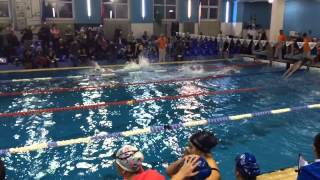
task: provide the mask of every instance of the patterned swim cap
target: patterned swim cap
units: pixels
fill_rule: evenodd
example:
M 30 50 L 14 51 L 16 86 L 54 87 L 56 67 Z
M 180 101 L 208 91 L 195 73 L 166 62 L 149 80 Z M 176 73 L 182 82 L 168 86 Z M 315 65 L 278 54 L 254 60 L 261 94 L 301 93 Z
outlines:
M 115 155 L 116 163 L 118 165 L 124 170 L 130 172 L 138 172 L 142 167 L 142 163 L 144 159 L 144 157 L 142 153 L 135 147 L 130 145 L 126 145 L 119 149 Z

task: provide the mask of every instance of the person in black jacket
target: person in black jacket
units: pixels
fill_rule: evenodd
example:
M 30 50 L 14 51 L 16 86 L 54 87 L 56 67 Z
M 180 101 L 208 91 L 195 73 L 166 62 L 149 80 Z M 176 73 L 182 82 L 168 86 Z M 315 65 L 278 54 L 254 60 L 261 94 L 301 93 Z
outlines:
M 41 26 L 41 27 L 38 33 L 38 39 L 42 41 L 42 45 L 43 49 L 45 47 L 49 47 L 49 43 L 51 39 L 50 37 L 51 37 L 50 29 L 48 25 L 47 25 L 45 21 Z

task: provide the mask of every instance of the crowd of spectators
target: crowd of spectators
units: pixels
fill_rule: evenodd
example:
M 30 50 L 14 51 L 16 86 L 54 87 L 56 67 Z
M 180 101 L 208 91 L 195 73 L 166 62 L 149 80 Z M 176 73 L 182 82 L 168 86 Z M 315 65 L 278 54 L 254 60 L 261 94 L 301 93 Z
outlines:
M 316 40 L 309 38 L 306 40 L 305 36 L 292 37 L 288 38 L 281 31 L 277 44 L 268 43 L 264 44 L 249 41 L 241 42 L 239 37 L 225 36 L 221 32 L 215 37 L 210 37 L 201 35 L 195 37 L 187 33 L 183 35 L 179 34 L 175 36 L 167 37 L 162 34 L 159 37 L 155 35 L 150 35 L 145 31 L 141 37 L 135 37 L 133 33 L 129 32 L 127 36 L 123 35 L 121 29 L 116 29 L 112 39 L 107 39 L 102 26 L 95 28 L 89 28 L 83 27 L 75 31 L 63 31 L 55 25 L 50 25 L 44 22 L 35 34 L 30 28 L 23 29 L 20 39 L 14 30 L 9 29 L 0 40 L 0 57 L 6 58 L 7 62 L 17 65 L 21 65 L 25 68 L 41 68 L 58 67 L 61 62 L 67 62 L 73 66 L 87 65 L 91 61 L 106 61 L 109 63 L 117 63 L 125 61 L 134 61 L 138 62 L 139 57 L 143 56 L 153 61 L 177 60 L 222 57 L 228 57 L 237 54 L 251 54 L 255 52 L 264 51 L 273 56 L 268 58 L 291 58 L 286 55 L 302 53 L 308 50 L 308 46 L 299 47 L 296 42 L 305 42 L 305 44 Z M 258 40 L 260 41 L 268 39 L 264 31 L 254 32 L 248 31 L 247 38 L 251 40 Z M 314 63 L 320 60 L 320 43 L 315 49 L 309 49 L 311 55 L 315 56 L 311 62 Z M 295 42 L 288 46 L 284 43 L 288 40 Z M 228 39 L 227 41 L 222 39 Z

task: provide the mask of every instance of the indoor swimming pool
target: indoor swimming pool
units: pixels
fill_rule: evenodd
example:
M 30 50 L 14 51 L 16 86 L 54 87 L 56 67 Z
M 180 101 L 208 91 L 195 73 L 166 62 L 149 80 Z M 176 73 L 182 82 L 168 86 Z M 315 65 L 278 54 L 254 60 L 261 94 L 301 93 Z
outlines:
M 316 104 L 320 103 L 320 72 L 314 69 L 307 71 L 301 70 L 288 80 L 283 80 L 281 76 L 285 68 L 281 66 L 270 67 L 266 64 L 238 59 L 226 61 L 210 61 L 201 63 L 157 65 L 153 64 L 133 65 L 108 69 L 90 69 L 26 73 L 14 73 L 0 74 L 0 122 L 0 149 L 26 146 L 39 143 L 73 139 L 92 136 L 104 133 L 112 133 L 153 126 L 168 125 L 193 121 L 292 107 Z M 320 129 L 319 117 L 320 111 L 315 109 L 291 112 L 277 115 L 269 115 L 231 122 L 226 122 L 189 128 L 181 128 L 169 131 L 127 137 L 107 138 L 97 143 L 81 144 L 16 154 L 2 154 L 7 168 L 7 174 L 10 179 L 121 179 L 114 166 L 112 156 L 114 152 L 124 144 L 134 144 L 145 154 L 145 167 L 158 169 L 164 175 L 166 166 L 181 156 L 190 136 L 202 128 L 215 133 L 220 142 L 212 152 L 221 170 L 223 179 L 234 179 L 234 157 L 240 153 L 249 152 L 255 154 L 263 172 L 267 172 L 297 165 L 298 154 L 302 153 L 308 161 L 313 159 L 312 146 L 313 137 Z

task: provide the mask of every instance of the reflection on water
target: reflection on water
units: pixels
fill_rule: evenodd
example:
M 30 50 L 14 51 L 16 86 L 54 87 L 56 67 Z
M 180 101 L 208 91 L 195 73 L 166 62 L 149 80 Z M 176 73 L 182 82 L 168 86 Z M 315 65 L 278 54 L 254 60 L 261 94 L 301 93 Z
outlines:
M 150 101 L 130 106 L 113 106 L 88 110 L 52 113 L 22 117 L 3 119 L 0 128 L 2 135 L 0 139 L 0 148 L 4 148 L 27 145 L 35 143 L 84 137 L 106 132 L 109 133 L 150 126 L 176 123 L 266 110 L 297 105 L 314 103 L 320 101 L 320 90 L 317 85 L 320 80 L 318 71 L 302 74 L 298 74 L 288 82 L 281 80 L 279 74 L 267 74 L 259 76 L 235 77 L 179 82 L 168 84 L 150 84 L 138 86 L 119 87 L 115 89 L 98 89 L 89 91 L 39 95 L 25 95 L 14 97 L 1 97 L 0 112 L 11 112 L 34 109 L 69 106 L 135 99 L 144 99 L 165 96 L 175 96 L 205 92 L 254 87 L 265 87 L 262 91 L 248 93 L 193 97 L 175 100 Z M 310 143 L 313 135 L 320 127 L 316 118 L 320 115 L 318 111 L 307 111 L 302 113 L 294 113 L 203 127 L 199 127 L 146 135 L 115 139 L 111 138 L 98 143 L 71 146 L 34 152 L 35 153 L 8 156 L 4 158 L 7 166 L 9 179 L 112 179 L 119 179 L 113 164 L 112 154 L 123 144 L 134 144 L 141 149 L 145 155 L 146 161 L 145 166 L 156 168 L 164 172 L 164 166 L 181 156 L 189 136 L 199 129 L 206 129 L 215 132 L 221 142 L 213 152 L 222 170 L 224 179 L 232 179 L 233 173 L 224 169 L 233 169 L 233 160 L 235 155 L 241 152 L 249 151 L 256 154 L 265 172 L 295 164 L 296 154 L 300 152 L 311 155 Z M 96 74 L 98 78 L 45 82 L 21 83 L 2 85 L 5 91 L 16 91 L 57 87 L 68 87 L 97 86 L 117 82 L 126 83 L 173 79 L 225 74 L 252 73 L 275 70 L 270 68 L 259 67 L 240 69 L 236 68 L 212 69 L 205 69 L 208 64 L 196 65 L 168 66 L 152 66 L 142 59 L 139 64 L 129 64 L 122 69 L 114 70 L 116 77 L 100 77 Z M 87 74 L 94 73 L 94 70 L 88 70 Z M 93 66 L 97 69 L 102 67 Z

